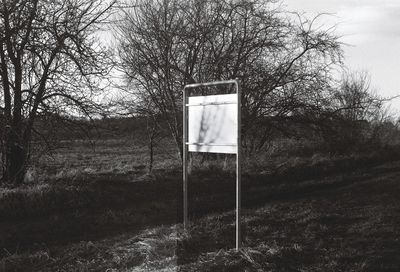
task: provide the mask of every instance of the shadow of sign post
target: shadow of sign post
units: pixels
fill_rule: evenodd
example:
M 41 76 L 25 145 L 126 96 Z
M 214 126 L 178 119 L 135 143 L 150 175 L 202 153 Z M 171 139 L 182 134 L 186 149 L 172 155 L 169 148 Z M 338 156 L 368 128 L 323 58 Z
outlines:
M 185 85 L 183 92 L 183 214 L 184 228 L 188 227 L 188 152 L 202 152 L 232 154 L 236 154 L 236 249 L 239 250 L 241 243 L 241 224 L 240 220 L 241 214 L 241 133 L 241 98 L 239 80 L 231 80 Z M 217 86 L 219 85 L 234 85 L 237 93 L 231 94 L 226 94 L 202 96 L 190 96 L 189 90 L 195 88 Z

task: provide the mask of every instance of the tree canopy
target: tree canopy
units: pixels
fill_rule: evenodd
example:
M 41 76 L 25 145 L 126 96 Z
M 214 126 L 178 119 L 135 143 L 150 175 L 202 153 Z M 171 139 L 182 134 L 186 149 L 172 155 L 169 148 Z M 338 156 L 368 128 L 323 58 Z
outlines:
M 203 1 L 189 0 L 141 0 L 135 7 L 123 11 L 124 17 L 117 27 L 117 38 L 119 42 L 119 54 L 126 77 L 140 96 L 149 98 L 165 117 L 179 149 L 181 145 L 181 91 L 185 84 L 235 78 L 239 78 L 243 92 L 242 103 L 243 133 L 244 144 L 250 149 L 260 149 L 266 142 L 271 126 L 282 123 L 288 116 L 310 111 L 318 112 L 326 101 L 324 95 L 330 82 L 332 69 L 341 64 L 342 56 L 341 44 L 332 30 L 315 26 L 315 21 L 320 18 L 308 19 L 301 15 L 283 11 L 273 0 L 207 0 Z

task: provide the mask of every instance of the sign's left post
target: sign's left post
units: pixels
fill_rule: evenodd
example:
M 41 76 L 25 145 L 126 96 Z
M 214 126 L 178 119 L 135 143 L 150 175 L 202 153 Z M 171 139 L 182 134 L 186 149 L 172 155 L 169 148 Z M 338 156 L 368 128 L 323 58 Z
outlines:
M 187 91 L 189 90 L 185 87 L 183 90 L 183 98 L 182 102 L 183 110 L 183 139 L 182 143 L 183 147 L 182 146 L 183 159 L 182 163 L 183 167 L 183 219 L 184 229 L 186 229 L 188 225 L 188 183 L 188 148 L 187 144 L 188 140 L 188 125 L 187 127 L 188 119 L 188 106 L 187 108 L 188 100 L 188 96 Z

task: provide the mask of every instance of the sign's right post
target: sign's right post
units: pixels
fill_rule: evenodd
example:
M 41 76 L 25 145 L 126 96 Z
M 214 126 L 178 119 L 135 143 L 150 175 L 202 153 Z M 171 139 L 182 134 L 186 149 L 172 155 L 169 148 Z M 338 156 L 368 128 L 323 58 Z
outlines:
M 237 115 L 237 139 L 236 162 L 236 250 L 239 250 L 241 246 L 241 219 L 240 221 L 241 215 L 241 94 L 240 87 L 238 78 L 235 83 L 237 94 L 237 108 L 238 106 Z

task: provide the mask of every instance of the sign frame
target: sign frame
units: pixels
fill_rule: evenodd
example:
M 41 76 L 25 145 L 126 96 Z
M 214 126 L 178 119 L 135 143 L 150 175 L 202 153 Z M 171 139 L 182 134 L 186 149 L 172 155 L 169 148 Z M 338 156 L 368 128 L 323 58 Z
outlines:
M 183 221 L 184 229 L 187 229 L 188 223 L 188 166 L 189 144 L 196 144 L 194 143 L 188 143 L 188 108 L 193 105 L 188 104 L 189 90 L 198 87 L 205 87 L 225 85 L 234 85 L 236 90 L 237 100 L 237 131 L 236 154 L 236 231 L 235 235 L 236 241 L 236 250 L 239 250 L 241 246 L 241 156 L 241 91 L 238 78 L 233 80 L 228 80 L 191 84 L 185 85 L 183 91 L 183 104 L 182 102 L 183 110 Z M 214 103 L 209 104 L 209 106 L 216 105 L 220 104 Z M 201 106 L 208 105 L 205 104 Z

